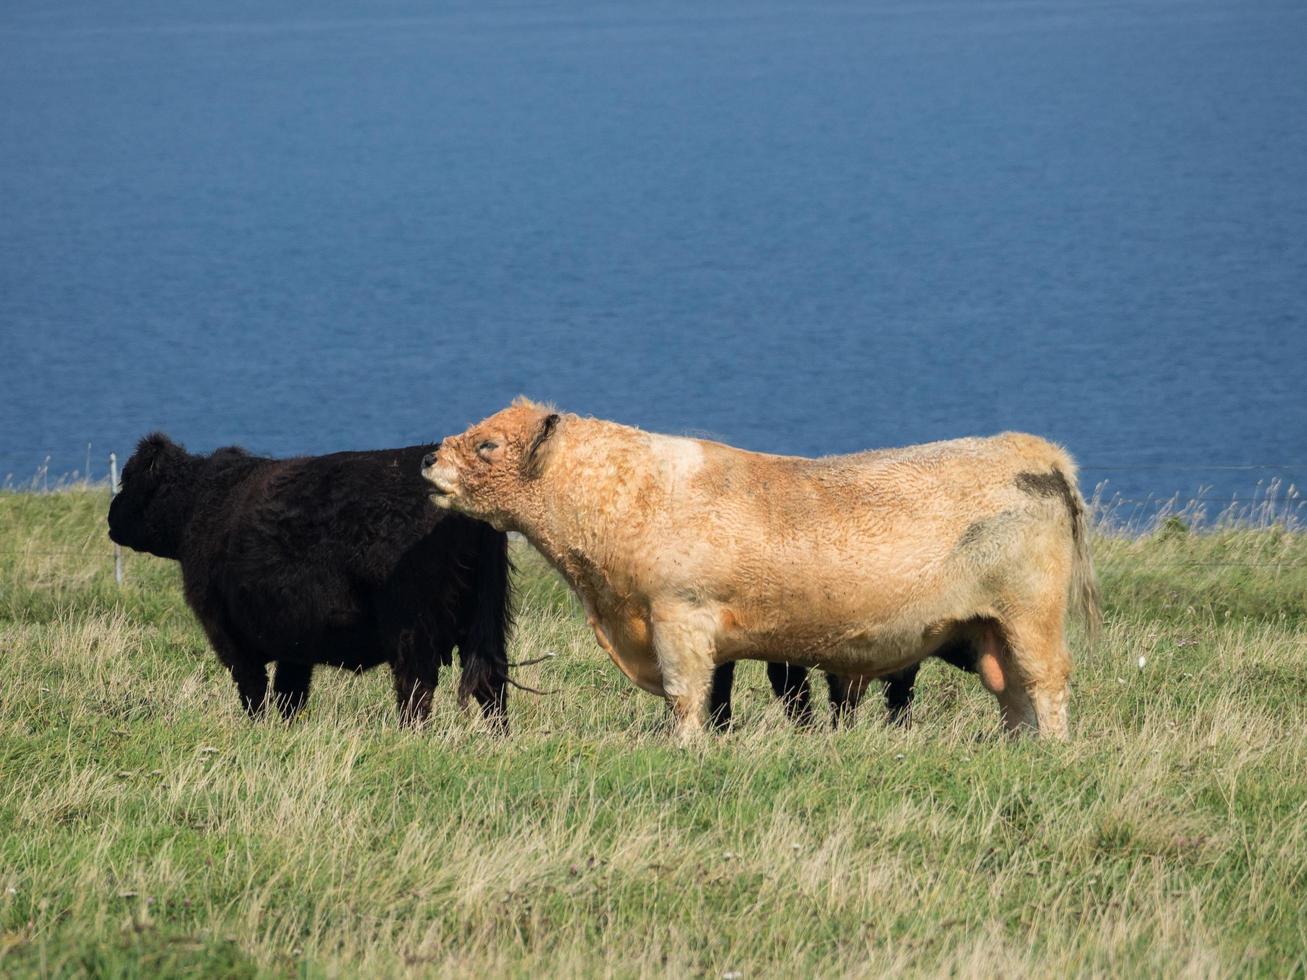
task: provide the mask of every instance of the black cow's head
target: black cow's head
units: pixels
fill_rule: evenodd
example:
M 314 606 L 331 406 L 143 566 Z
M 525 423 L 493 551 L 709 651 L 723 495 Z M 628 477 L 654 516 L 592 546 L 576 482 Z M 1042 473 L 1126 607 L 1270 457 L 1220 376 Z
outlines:
M 179 558 L 183 532 L 190 513 L 194 492 L 187 463 L 191 458 L 184 448 L 160 432 L 143 438 L 122 471 L 120 492 L 113 498 L 108 515 L 109 535 L 114 542 L 133 549 L 172 559 Z

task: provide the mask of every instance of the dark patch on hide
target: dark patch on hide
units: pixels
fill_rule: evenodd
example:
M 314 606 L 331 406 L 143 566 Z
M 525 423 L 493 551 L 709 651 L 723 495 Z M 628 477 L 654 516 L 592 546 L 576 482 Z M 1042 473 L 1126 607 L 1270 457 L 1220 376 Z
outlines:
M 1018 473 L 1014 482 L 1018 488 L 1030 495 L 1052 498 L 1061 497 L 1071 519 L 1073 539 L 1078 543 L 1081 509 L 1075 494 L 1063 473 L 1054 466 L 1048 473 L 1043 474 L 1027 472 Z
M 961 550 L 978 543 L 986 536 L 986 531 L 990 522 L 986 518 L 969 524 L 957 542 L 954 550 Z
M 969 551 L 974 558 L 980 556 L 986 549 L 995 553 L 1002 550 L 1012 523 L 1021 518 L 1020 512 L 1013 510 L 1006 510 L 971 522 L 964 530 L 954 547 L 954 552 Z

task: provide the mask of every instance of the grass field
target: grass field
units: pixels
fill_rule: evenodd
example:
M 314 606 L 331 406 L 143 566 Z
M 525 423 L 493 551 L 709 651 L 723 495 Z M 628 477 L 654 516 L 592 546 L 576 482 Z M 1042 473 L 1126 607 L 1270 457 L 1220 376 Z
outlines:
M 1065 745 L 999 737 L 995 704 L 974 679 L 936 663 L 923 669 L 914 728 L 888 731 L 870 702 L 851 731 L 795 733 L 770 698 L 760 664 L 738 671 L 736 731 L 686 751 L 670 744 L 666 708 L 622 679 L 587 633 L 572 598 L 531 552 L 519 551 L 520 620 L 513 656 L 558 655 L 518 678 L 557 695 L 512 695 L 512 738 L 497 741 L 457 708 L 445 677 L 431 727 L 419 733 L 398 730 L 385 669 L 360 678 L 321 670 L 307 713 L 295 723 L 249 722 L 181 598 L 175 564 L 128 555 L 124 588 L 115 587 L 101 491 L 0 495 L 0 973 L 6 975 L 559 975 L 735 976 L 928 974 L 1303 975 L 1307 970 L 1307 535 L 1271 528 L 1097 539 L 1096 551 L 1108 620 L 1094 651 L 1074 635 L 1073 742 Z

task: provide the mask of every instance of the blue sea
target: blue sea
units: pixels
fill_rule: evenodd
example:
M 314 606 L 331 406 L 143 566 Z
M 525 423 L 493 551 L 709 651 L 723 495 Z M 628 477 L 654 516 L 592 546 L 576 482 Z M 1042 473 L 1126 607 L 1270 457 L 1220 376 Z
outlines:
M 1081 461 L 1084 486 L 1147 507 L 1176 493 L 1222 504 L 1307 478 L 1307 3 L 1252 0 L 1116 3 L 1061 0 L 599 2 L 517 3 L 6 0 L 0 8 L 0 480 L 26 487 L 43 465 L 51 475 L 103 470 L 110 450 L 125 456 L 144 432 L 162 428 L 197 451 L 234 443 L 275 455 L 406 444 L 457 432 L 522 393 L 579 412 L 779 453 L 823 454 L 1020 428 L 1062 441 Z

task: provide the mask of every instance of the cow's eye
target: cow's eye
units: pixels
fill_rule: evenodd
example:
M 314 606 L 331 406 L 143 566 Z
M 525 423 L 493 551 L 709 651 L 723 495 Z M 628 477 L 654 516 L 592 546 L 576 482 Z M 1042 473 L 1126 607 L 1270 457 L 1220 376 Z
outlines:
M 498 443 L 492 440 L 485 440 L 478 445 L 477 450 L 478 452 L 483 454 L 491 452 L 498 448 Z

